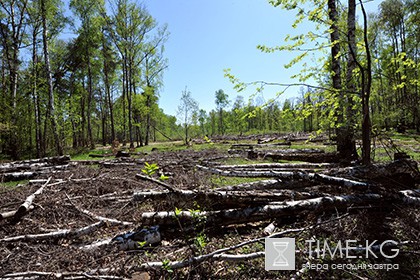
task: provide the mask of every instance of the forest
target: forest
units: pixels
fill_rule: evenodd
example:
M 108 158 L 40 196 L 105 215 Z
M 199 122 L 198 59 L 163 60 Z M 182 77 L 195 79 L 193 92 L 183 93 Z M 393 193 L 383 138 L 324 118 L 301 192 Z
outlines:
M 170 26 L 158 22 L 143 3 L 133 0 L 0 0 L 0 279 L 356 279 L 420 279 L 420 172 L 418 166 L 420 159 L 420 0 L 384 0 L 378 6 L 378 11 L 367 13 L 363 0 L 269 0 L 270 8 L 295 13 L 294 29 L 304 22 L 314 27 L 305 34 L 288 35 L 276 46 L 258 45 L 255 50 L 271 56 L 287 55 L 291 60 L 284 68 L 300 67 L 292 84 L 281 81 L 245 81 L 231 69 L 220 69 L 233 88 L 210 87 L 208 94 L 214 97 L 214 108 L 207 111 L 202 108 L 187 85 L 181 91 L 176 116 L 167 115 L 159 105 L 166 72 L 171 62 L 164 51 L 170 37 Z M 284 269 L 272 268 L 267 244 L 278 238 L 293 239 L 294 266 Z M 264 98 L 267 88 L 276 88 L 278 93 L 268 100 Z M 297 91 L 294 98 L 282 99 L 282 94 L 291 90 Z
M 207 112 L 193 105 L 185 118 L 166 115 L 158 106 L 159 90 L 164 85 L 164 72 L 170 62 L 165 57 L 164 49 L 169 33 L 166 26 L 157 22 L 144 5 L 128 0 L 109 1 L 110 8 L 106 9 L 104 0 L 69 1 L 70 16 L 64 16 L 64 2 L 57 0 L 30 1 L 4 0 L 0 5 L 1 31 L 1 82 L 0 147 L 2 156 L 12 159 L 58 155 L 114 142 L 128 143 L 130 147 L 148 145 L 151 141 L 183 138 L 186 122 L 192 137 L 263 132 L 284 132 L 303 131 L 319 133 L 345 128 L 351 138 L 361 138 L 363 116 L 369 113 L 371 133 L 386 131 L 420 131 L 419 105 L 419 1 L 388 0 L 381 2 L 379 12 L 366 15 L 366 27 L 361 15 L 355 18 L 355 12 L 338 2 L 328 3 L 335 8 L 328 11 L 322 1 L 316 1 L 313 10 L 298 9 L 295 1 L 272 1 L 273 5 L 296 10 L 297 24 L 304 19 L 312 21 L 319 31 L 288 38 L 280 47 L 258 46 L 262 52 L 281 52 L 304 49 L 304 44 L 316 42 L 314 49 L 323 52 L 322 72 L 305 63 L 305 71 L 296 75 L 300 85 L 298 97 L 281 103 L 277 99 L 265 100 L 257 93 L 264 90 L 264 84 L 259 85 L 255 94 L 246 100 L 239 91 L 245 85 L 227 71 L 226 76 L 235 82 L 236 95 L 225 89 L 209 89 L 209 94 L 215 94 L 215 109 Z M 292 60 L 291 64 L 299 63 L 312 50 L 305 50 Z M 77 35 L 67 40 L 62 33 L 72 26 Z M 317 83 L 306 85 L 308 78 Z

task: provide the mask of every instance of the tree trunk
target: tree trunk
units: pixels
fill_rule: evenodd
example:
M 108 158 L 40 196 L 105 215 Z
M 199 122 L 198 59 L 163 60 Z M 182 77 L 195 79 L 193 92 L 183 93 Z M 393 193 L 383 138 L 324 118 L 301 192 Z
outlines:
M 361 0 L 359 0 L 361 5 L 363 15 L 364 23 L 364 41 L 366 52 L 367 61 L 366 74 L 366 82 L 362 83 L 364 84 L 362 95 L 362 101 L 363 109 L 362 116 L 363 114 L 362 131 L 362 161 L 364 165 L 369 165 L 371 162 L 371 125 L 370 114 L 369 101 L 371 90 L 372 78 L 371 59 L 368 36 L 367 17 L 363 4 Z
M 335 0 L 328 0 L 329 18 L 331 21 L 331 31 L 330 39 L 332 44 L 331 51 L 331 68 L 333 73 L 332 76 L 332 85 L 340 104 L 340 109 L 343 111 L 336 112 L 337 118 L 337 124 L 340 126 L 336 129 L 337 133 L 337 151 L 343 160 L 352 160 L 355 156 L 353 153 L 355 149 L 353 140 L 349 129 L 349 125 L 344 118 L 344 108 L 346 108 L 345 102 L 345 97 L 342 88 L 341 77 L 340 54 L 340 47 L 339 43 L 340 37 L 338 23 L 338 19 L 339 19 Z
M 59 137 L 55 111 L 54 97 L 52 77 L 50 62 L 49 56 L 47 30 L 47 15 L 45 3 L 45 0 L 41 0 L 42 19 L 43 33 L 43 40 L 45 65 L 47 74 L 47 78 L 49 97 L 48 106 L 49 104 L 49 115 L 51 122 L 52 127 L 52 131 L 55 143 L 56 149 L 56 153 L 59 155 L 63 155 L 63 151 Z

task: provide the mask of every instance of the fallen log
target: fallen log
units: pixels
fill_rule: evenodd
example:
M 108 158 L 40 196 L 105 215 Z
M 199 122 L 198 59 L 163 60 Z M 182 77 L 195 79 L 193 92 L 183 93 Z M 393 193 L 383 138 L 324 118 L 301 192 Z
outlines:
M 274 171 L 272 170 L 266 171 L 230 170 L 223 170 L 216 168 L 214 168 L 198 165 L 197 166 L 199 169 L 210 172 L 217 175 L 233 177 L 273 177 L 281 179 L 290 180 L 315 180 L 319 182 L 333 184 L 348 187 L 368 187 L 369 183 L 362 182 L 338 177 L 329 176 L 324 174 L 308 173 L 301 172 L 279 171 Z
M 237 169 L 235 170 L 241 169 L 245 170 L 252 169 L 258 170 L 259 169 L 314 169 L 319 169 L 332 168 L 337 166 L 336 164 L 328 163 L 258 163 L 256 164 L 251 164 L 229 165 L 218 165 L 217 168 L 220 169 Z
M 9 211 L 1 213 L 0 214 L 0 221 L 6 219 L 12 218 L 16 216 L 17 210 L 11 210 L 13 211 Z M 33 210 L 34 208 L 34 206 L 32 205 L 30 205 L 27 211 L 28 212 Z
M 31 179 L 37 176 L 39 174 L 36 172 L 31 172 L 27 171 L 25 172 L 20 172 L 4 173 L 0 175 L 0 181 L 5 182 L 15 181 L 26 180 Z
M 415 184 L 420 182 L 420 174 L 417 161 L 404 159 L 388 163 L 378 164 L 373 164 L 369 166 L 359 166 L 334 169 L 334 168 L 326 170 L 325 174 L 336 176 L 349 176 L 364 179 L 368 179 L 375 182 L 395 188 L 407 189 L 408 188 L 415 188 Z
M 237 185 L 222 187 L 215 189 L 215 191 L 229 191 L 250 190 L 259 190 L 270 189 L 274 189 L 282 184 L 282 181 L 278 179 L 270 179 L 266 180 L 260 180 L 252 182 L 239 184 Z
M 299 152 L 284 152 L 287 150 L 268 151 L 260 150 L 262 151 L 250 150 L 246 156 L 250 159 L 270 159 L 275 161 L 279 160 L 298 161 L 308 162 L 315 163 L 339 163 L 341 159 L 337 153 L 329 153 L 314 151 L 316 152 L 309 152 L 305 151 Z
M 383 196 L 376 194 L 365 194 L 361 195 L 329 196 L 303 200 L 285 202 L 281 205 L 268 205 L 256 207 L 250 207 L 243 209 L 238 209 L 211 211 L 203 211 L 196 213 L 192 213 L 189 211 L 180 211 L 175 213 L 174 211 L 152 212 L 144 212 L 141 217 L 141 222 L 145 225 L 177 226 L 179 222 L 186 224 L 190 224 L 199 217 L 203 219 L 208 226 L 237 224 L 253 222 L 276 218 L 284 216 L 296 215 L 304 211 L 328 210 L 345 209 L 350 205 L 363 205 L 380 201 Z
M 23 204 L 20 205 L 14 216 L 14 220 L 17 221 L 27 213 L 33 202 L 33 201 L 37 195 L 41 194 L 46 186 L 47 186 L 51 179 L 51 177 L 50 176 L 43 186 L 41 187 L 35 192 L 31 195 L 27 197 Z
M 271 192 L 239 191 L 208 191 L 204 192 L 202 191 L 180 190 L 176 192 L 162 191 L 149 191 L 135 192 L 133 195 L 133 200 L 139 202 L 147 200 L 158 201 L 162 200 L 175 202 L 177 203 L 187 201 L 194 201 L 201 205 L 211 205 L 212 209 L 223 209 L 237 207 L 242 207 L 254 205 L 264 205 L 270 202 L 297 199 L 305 199 L 317 197 L 317 195 L 306 192 L 296 192 L 288 191 Z

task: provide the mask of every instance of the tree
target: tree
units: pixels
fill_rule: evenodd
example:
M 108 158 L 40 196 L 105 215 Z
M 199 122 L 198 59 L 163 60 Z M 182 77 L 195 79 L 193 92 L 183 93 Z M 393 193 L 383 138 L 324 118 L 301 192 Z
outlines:
M 182 93 L 179 106 L 178 105 L 178 110 L 177 114 L 181 122 L 184 129 L 185 140 L 185 144 L 189 144 L 189 128 L 193 121 L 193 116 L 198 110 L 198 103 L 192 98 L 190 90 L 189 92 L 186 86 L 185 89 Z
M 18 139 L 18 130 L 17 126 L 18 122 L 17 109 L 17 97 L 18 93 L 19 73 L 20 60 L 19 59 L 20 50 L 25 36 L 26 15 L 28 4 L 28 0 L 8 0 L 4 1 L 0 1 L 0 6 L 3 14 L 7 16 L 0 18 L 0 37 L 5 59 L 4 58 L 8 72 L 8 92 L 4 91 L 5 96 L 9 96 L 3 100 L 8 101 L 6 106 L 7 110 L 5 110 L 4 115 L 6 119 L 3 121 L 9 129 L 8 128 L 9 133 L 7 141 L 9 148 L 8 152 L 13 159 L 17 159 L 19 156 L 20 146 L 19 148 L 20 139 Z
M 219 116 L 219 127 L 218 125 L 219 131 L 218 129 L 219 134 L 223 135 L 225 131 L 223 116 L 223 109 L 229 104 L 228 95 L 221 89 L 219 89 L 219 90 L 215 92 L 215 96 L 216 100 L 215 99 L 216 106 Z
M 93 137 L 92 118 L 92 114 L 94 110 L 94 73 L 94 69 L 96 63 L 96 70 L 99 66 L 99 63 L 93 59 L 101 43 L 101 39 L 100 37 L 101 33 L 102 19 L 100 16 L 100 12 L 103 8 L 104 4 L 103 0 L 71 0 L 70 6 L 78 16 L 81 21 L 81 27 L 79 30 L 79 38 L 83 48 L 83 58 L 87 67 L 87 128 L 89 144 L 90 148 L 94 149 L 95 145 Z
M 45 64 L 45 68 L 47 76 L 48 92 L 48 102 L 47 119 L 50 118 L 52 128 L 52 132 L 54 137 L 56 148 L 56 153 L 59 155 L 63 155 L 63 150 L 60 139 L 58 131 L 58 126 L 56 117 L 55 104 L 54 92 L 50 61 L 50 57 L 48 43 L 48 32 L 47 21 L 49 17 L 47 13 L 47 7 L 46 0 L 41 0 L 41 7 L 42 29 L 43 45 Z M 43 130 L 46 131 L 46 129 Z

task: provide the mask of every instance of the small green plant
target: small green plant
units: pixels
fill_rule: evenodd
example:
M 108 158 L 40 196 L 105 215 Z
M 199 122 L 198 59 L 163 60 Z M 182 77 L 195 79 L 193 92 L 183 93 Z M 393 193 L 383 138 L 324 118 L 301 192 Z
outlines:
M 168 272 L 169 273 L 173 273 L 173 270 L 170 264 L 170 260 L 165 259 L 165 260 L 162 261 L 162 268 Z
M 176 217 L 179 217 L 180 213 L 181 215 L 182 209 L 180 209 L 176 207 L 175 206 L 175 211 L 174 212 Z
M 211 139 L 207 136 L 203 136 L 205 137 L 203 138 L 206 143 L 212 145 L 214 144 Z
M 170 178 L 168 177 L 170 176 L 164 176 L 166 175 L 162 174 L 161 175 L 159 178 L 160 181 L 164 181 Z
M 194 242 L 195 244 L 199 249 L 201 251 L 206 247 L 207 243 L 207 236 L 203 233 L 205 232 L 201 232 L 194 238 Z
M 150 164 L 147 162 L 145 162 L 145 166 L 144 167 L 141 171 L 145 174 L 149 176 L 151 176 L 156 173 L 156 172 L 159 168 L 157 164 L 155 163 Z
M 143 248 L 147 243 L 147 241 L 142 241 L 144 242 L 138 241 L 137 244 L 139 248 Z

